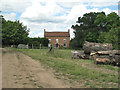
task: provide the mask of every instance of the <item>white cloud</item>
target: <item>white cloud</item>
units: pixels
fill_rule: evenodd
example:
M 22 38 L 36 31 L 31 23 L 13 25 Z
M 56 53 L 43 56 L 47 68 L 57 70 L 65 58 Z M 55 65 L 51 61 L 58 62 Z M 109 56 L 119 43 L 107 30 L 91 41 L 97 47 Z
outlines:
M 31 5 L 32 4 L 32 0 L 1 0 L 0 6 L 1 10 L 2 11 L 7 12 L 12 11 L 23 12 L 26 8 L 27 7 Z
M 48 21 L 49 22 L 55 22 L 56 23 L 60 21 L 63 21 L 65 19 L 63 17 L 59 17 L 59 18 L 54 15 L 57 14 L 64 12 L 64 9 L 59 6 L 54 2 L 47 2 L 44 6 L 39 3 L 41 2 L 33 2 L 32 6 L 28 7 L 25 11 L 21 16 L 20 18 L 23 19 L 25 19 L 29 21 L 36 22 L 42 22 L 40 23 L 44 22 L 43 23 Z
M 120 0 L 92 0 L 89 2 L 87 2 L 87 5 L 93 7 L 104 7 L 114 5 L 118 5 L 118 1 Z M 85 0 L 85 1 L 86 1 L 87 0 Z
M 6 20 L 10 20 L 15 21 L 16 19 L 16 14 L 15 13 L 12 13 L 8 14 L 2 14 Z
M 68 8 L 78 5 L 82 3 L 85 3 L 86 6 L 97 7 L 102 7 L 114 5 L 118 5 L 118 1 L 120 0 L 59 0 L 58 2 L 63 6 Z
M 67 14 L 67 18 L 66 23 L 67 23 L 71 24 L 76 23 L 76 22 L 78 18 L 78 17 L 82 17 L 83 15 L 84 14 L 89 12 L 98 11 L 100 11 L 95 8 L 93 9 L 87 9 L 86 6 L 85 7 L 82 3 L 81 5 L 77 5 L 75 6 L 70 10 L 68 16 Z
M 97 6 L 99 6 L 100 7 L 114 5 L 118 5 L 118 1 L 120 0 L 1 0 L 0 3 L 0 9 L 3 11 L 13 11 L 22 12 L 28 7 L 32 5 L 32 3 L 37 2 L 55 2 L 56 3 L 57 2 L 62 4 L 60 5 L 63 5 L 65 7 L 72 7 L 77 4 L 82 3 L 86 3 L 90 6 L 94 6 L 92 7 Z
M 113 5 L 117 5 L 117 2 L 120 0 L 58 0 L 60 1 L 56 0 L 43 0 L 45 1 L 41 0 L 2 0 L 0 4 L 0 7 L 2 11 L 6 12 L 10 11 L 9 12 L 13 11 L 17 13 L 17 12 L 21 12 L 22 14 L 19 18 L 21 22 L 23 22 L 25 26 L 26 24 L 29 29 L 30 27 L 30 37 L 35 37 L 40 36 L 38 37 L 43 37 L 44 33 L 43 33 L 44 28 L 49 31 L 66 31 L 69 29 L 71 29 L 71 37 L 74 37 L 73 31 L 75 31 L 70 27 L 74 24 L 75 24 L 78 18 L 78 17 L 83 16 L 83 14 L 90 12 L 99 12 L 103 11 L 107 13 L 105 14 L 108 14 L 114 10 L 110 10 L 109 8 L 105 8 L 101 10 L 98 8 L 100 7 Z M 16 15 L 15 13 L 12 13 L 8 14 L 4 14 L 5 18 L 9 20 L 14 20 L 16 19 Z M 93 7 L 95 8 L 89 9 L 87 8 L 87 6 Z M 115 9 L 114 11 L 117 12 Z M 85 3 L 87 4 L 84 4 Z

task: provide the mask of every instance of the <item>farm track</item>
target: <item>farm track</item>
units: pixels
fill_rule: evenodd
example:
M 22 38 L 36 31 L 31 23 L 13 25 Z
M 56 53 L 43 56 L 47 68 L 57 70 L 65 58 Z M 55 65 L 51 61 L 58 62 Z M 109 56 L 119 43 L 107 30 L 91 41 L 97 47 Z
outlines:
M 19 52 L 15 51 L 7 50 L 8 49 L 3 49 L 2 52 L 3 52 L 2 55 L 2 88 L 67 88 L 74 87 L 72 86 L 76 87 L 75 85 L 71 86 L 71 84 L 67 81 L 61 79 L 57 79 L 55 75 L 52 73 L 55 71 L 49 68 L 47 68 L 44 66 L 38 61 L 31 58 L 30 57 L 23 54 Z

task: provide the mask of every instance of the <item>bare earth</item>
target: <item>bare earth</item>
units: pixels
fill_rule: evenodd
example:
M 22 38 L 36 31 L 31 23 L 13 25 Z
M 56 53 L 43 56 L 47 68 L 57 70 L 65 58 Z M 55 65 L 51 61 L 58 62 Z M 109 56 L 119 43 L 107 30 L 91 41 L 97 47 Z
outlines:
M 39 61 L 35 60 L 34 60 L 28 56 L 25 55 L 19 52 L 6 50 L 7 49 L 3 49 L 2 60 L 2 88 L 68 88 L 72 87 L 70 83 L 67 81 L 61 79 L 57 79 L 54 74 L 53 75 L 54 70 L 48 68 L 44 68 L 46 67 L 42 65 Z

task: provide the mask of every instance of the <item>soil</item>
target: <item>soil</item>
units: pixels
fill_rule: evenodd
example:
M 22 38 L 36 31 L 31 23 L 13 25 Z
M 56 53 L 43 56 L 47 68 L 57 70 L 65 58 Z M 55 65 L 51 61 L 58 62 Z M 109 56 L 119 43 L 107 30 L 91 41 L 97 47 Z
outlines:
M 68 81 L 60 79 L 57 79 L 55 75 L 53 74 L 54 72 L 55 71 L 50 68 L 47 68 L 38 61 L 31 58 L 30 57 L 23 54 L 19 52 L 15 51 L 8 50 L 6 49 L 2 49 L 2 79 L 2 88 L 66 88 L 75 87 L 77 86 L 72 86 Z

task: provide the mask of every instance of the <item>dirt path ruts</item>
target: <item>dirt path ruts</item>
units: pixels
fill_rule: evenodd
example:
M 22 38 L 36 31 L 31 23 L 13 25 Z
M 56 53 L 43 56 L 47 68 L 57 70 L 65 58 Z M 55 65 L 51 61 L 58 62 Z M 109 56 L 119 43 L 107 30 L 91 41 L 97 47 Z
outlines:
M 40 87 L 47 88 L 69 88 L 71 87 L 70 83 L 61 79 L 59 79 L 55 78 L 55 74 L 54 76 L 53 71 L 52 69 L 48 69 L 44 68 L 44 66 L 38 61 L 34 60 L 28 56 L 25 55 L 19 52 L 7 50 L 5 49 L 3 49 L 2 62 L 2 88 L 42 88 Z

